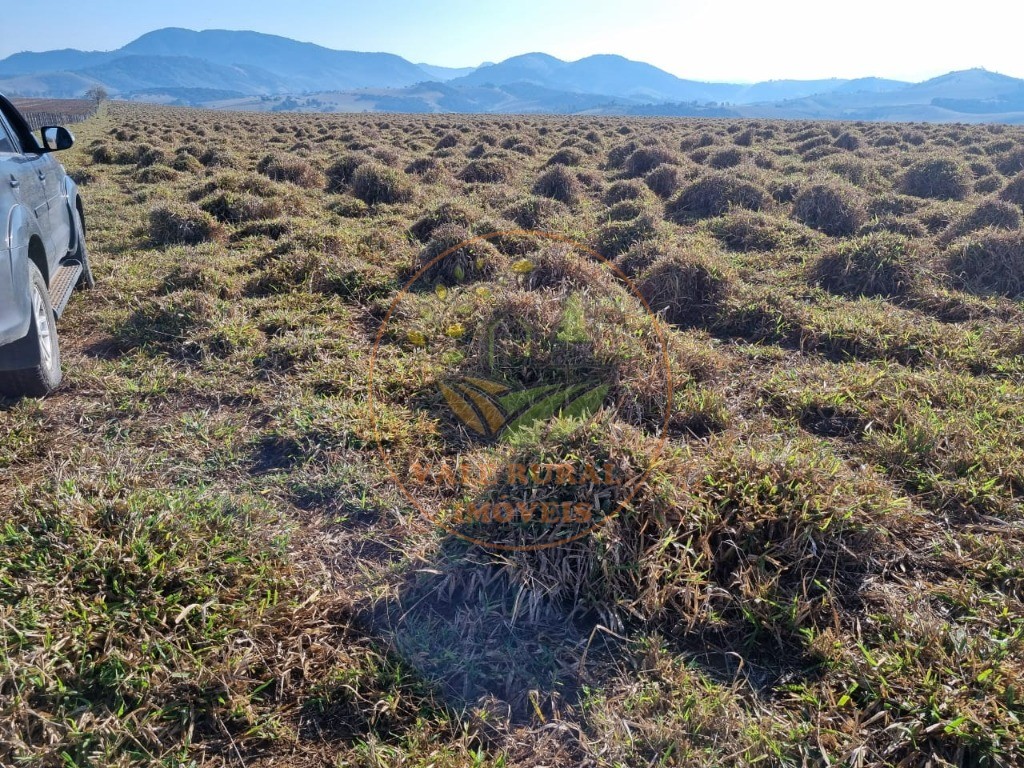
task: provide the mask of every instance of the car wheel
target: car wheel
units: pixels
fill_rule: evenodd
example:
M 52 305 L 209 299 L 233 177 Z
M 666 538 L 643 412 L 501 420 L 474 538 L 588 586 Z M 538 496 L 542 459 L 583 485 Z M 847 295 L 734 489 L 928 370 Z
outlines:
M 39 363 L 28 368 L 0 372 L 0 393 L 9 397 L 42 397 L 54 391 L 62 381 L 60 351 L 54 314 L 45 280 L 35 264 L 29 263 L 29 286 L 31 310 L 30 332 L 24 341 L 38 345 Z M 0 348 L 0 358 L 4 349 Z
M 90 289 L 94 287 L 95 283 L 87 250 L 84 225 L 83 224 L 80 212 L 76 208 L 74 212 L 74 224 L 76 231 L 76 240 L 77 246 L 75 251 L 71 254 L 71 258 L 79 261 L 82 266 L 82 272 L 76 285 L 81 288 Z

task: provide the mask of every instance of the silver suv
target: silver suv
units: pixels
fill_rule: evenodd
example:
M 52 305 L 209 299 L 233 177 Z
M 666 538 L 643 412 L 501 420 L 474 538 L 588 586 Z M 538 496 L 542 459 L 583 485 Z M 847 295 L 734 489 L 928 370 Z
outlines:
M 0 226 L 4 227 L 0 244 L 0 394 L 11 397 L 43 396 L 54 390 L 62 381 L 60 351 L 55 324 L 77 286 L 92 287 L 93 280 L 86 248 L 84 211 L 77 186 L 51 153 L 72 147 L 75 137 L 64 127 L 43 127 L 37 140 L 24 118 L 7 99 L 0 95 Z

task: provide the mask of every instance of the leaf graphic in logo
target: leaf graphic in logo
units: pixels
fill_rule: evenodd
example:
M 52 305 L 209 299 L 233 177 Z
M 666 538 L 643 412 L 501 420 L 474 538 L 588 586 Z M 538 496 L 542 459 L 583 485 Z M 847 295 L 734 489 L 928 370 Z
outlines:
M 500 383 L 477 377 L 465 377 L 462 381 L 492 395 L 501 395 L 508 392 L 509 388 L 505 385 Z
M 586 384 L 572 386 L 566 389 L 559 389 L 529 405 L 509 423 L 508 430 L 513 431 L 529 426 L 538 421 L 550 418 L 559 412 L 562 405 L 570 398 L 586 387 Z
M 484 421 L 488 430 L 489 435 L 495 435 L 505 424 L 506 416 L 498 406 L 485 394 L 469 386 L 463 385 L 456 385 L 457 389 L 470 401 Z
M 467 377 L 458 381 L 439 384 L 439 389 L 456 418 L 479 436 L 493 438 L 504 432 L 508 433 L 560 414 L 576 418 L 583 418 L 600 408 L 609 389 L 607 383 L 596 386 L 585 383 L 570 386 L 548 385 L 512 392 L 505 385 L 477 377 Z
M 458 420 L 466 426 L 481 435 L 487 436 L 487 430 L 482 420 L 477 414 L 472 405 L 457 391 L 447 384 L 439 383 L 438 388 Z
M 578 397 L 562 410 L 562 415 L 568 417 L 579 419 L 585 418 L 600 409 L 609 390 L 609 385 L 605 384 L 601 384 L 591 389 Z

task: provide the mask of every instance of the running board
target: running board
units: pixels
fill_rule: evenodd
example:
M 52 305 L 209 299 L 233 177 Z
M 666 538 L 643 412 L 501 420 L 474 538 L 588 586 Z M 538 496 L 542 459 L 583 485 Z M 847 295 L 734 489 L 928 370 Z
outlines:
M 67 305 L 82 273 L 83 269 L 81 262 L 74 260 L 67 260 L 60 265 L 50 282 L 49 292 L 51 302 L 55 315 L 59 318 Z

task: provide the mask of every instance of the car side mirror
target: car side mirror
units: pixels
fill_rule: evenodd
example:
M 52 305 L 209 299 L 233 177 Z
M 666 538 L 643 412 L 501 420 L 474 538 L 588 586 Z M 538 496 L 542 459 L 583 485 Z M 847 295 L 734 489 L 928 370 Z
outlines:
M 41 129 L 43 152 L 63 151 L 72 147 L 75 140 L 73 135 L 70 131 L 63 127 L 57 126 L 48 126 Z

